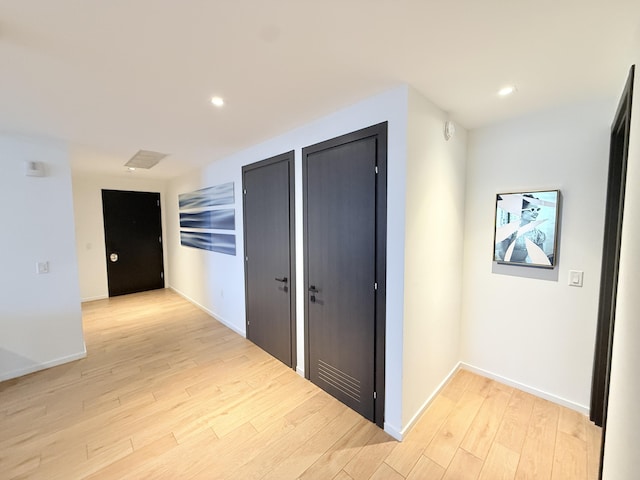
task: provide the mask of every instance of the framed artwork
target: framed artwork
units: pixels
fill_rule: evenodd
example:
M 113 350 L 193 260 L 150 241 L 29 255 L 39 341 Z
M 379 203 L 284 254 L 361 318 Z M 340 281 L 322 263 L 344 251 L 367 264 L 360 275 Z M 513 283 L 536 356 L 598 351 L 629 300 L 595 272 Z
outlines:
M 218 209 L 216 210 L 207 210 L 191 212 L 180 212 L 180 228 L 212 229 L 235 230 L 235 209 Z
M 219 232 L 214 230 L 235 231 L 235 208 L 226 208 L 227 205 L 233 204 L 235 200 L 234 191 L 234 181 L 178 195 L 181 245 L 231 255 L 236 255 L 236 234 Z
M 201 249 L 232 255 L 236 255 L 235 235 L 198 231 L 180 231 L 181 245 Z
M 187 193 L 179 194 L 179 210 L 211 207 L 221 205 L 234 204 L 234 182 L 229 183 L 221 184 Z
M 560 194 L 560 190 L 547 190 L 530 192 L 502 193 L 496 195 L 495 231 L 494 238 L 494 261 L 504 264 L 549 268 L 556 267 L 556 257 Z

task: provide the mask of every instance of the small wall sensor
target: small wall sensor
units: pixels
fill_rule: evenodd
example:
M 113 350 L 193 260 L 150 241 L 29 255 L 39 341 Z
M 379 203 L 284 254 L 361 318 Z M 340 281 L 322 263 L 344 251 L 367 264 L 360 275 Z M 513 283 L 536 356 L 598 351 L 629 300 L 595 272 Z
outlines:
M 444 127 L 444 137 L 447 141 L 454 135 L 455 131 L 455 126 L 453 122 L 449 120 L 445 122 Z
M 25 161 L 25 172 L 26 176 L 41 177 L 45 176 L 45 166 L 43 162 L 31 161 Z

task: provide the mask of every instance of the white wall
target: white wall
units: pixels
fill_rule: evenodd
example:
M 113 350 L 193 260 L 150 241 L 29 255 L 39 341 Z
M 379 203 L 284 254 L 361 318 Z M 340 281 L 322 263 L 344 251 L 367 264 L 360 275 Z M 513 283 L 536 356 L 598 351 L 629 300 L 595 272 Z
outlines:
M 585 413 L 588 411 L 600 276 L 610 123 L 614 115 L 616 100 L 610 100 L 561 107 L 470 132 L 468 157 L 461 357 L 464 362 L 492 376 Z M 492 264 L 495 199 L 496 193 L 560 188 L 562 195 L 558 264 L 554 270 Z M 568 286 L 568 270 L 584 270 L 584 288 Z
M 3 224 L 0 245 L 0 381 L 83 357 L 86 353 L 83 339 L 77 264 L 75 248 L 73 210 L 71 192 L 71 181 L 68 152 L 64 143 L 4 135 L 0 135 L 0 158 L 2 162 L 2 173 L 0 177 L 0 220 Z M 25 176 L 23 161 L 40 161 L 46 164 L 47 176 L 39 178 Z M 36 263 L 49 261 L 50 273 L 37 275 Z
M 406 236 L 404 263 L 404 289 L 403 428 L 410 426 L 416 414 L 421 412 L 426 402 L 459 362 L 464 219 L 465 172 L 467 132 L 459 125 L 455 135 L 447 142 L 444 137 L 443 128 L 447 116 L 414 89 L 409 91 L 406 198 Z
M 166 182 L 143 178 L 144 172 L 139 172 L 124 177 L 82 174 L 74 174 L 72 178 L 73 190 L 73 202 L 76 224 L 75 238 L 79 271 L 80 292 L 82 301 L 89 301 L 108 297 L 108 287 L 102 202 L 102 189 L 151 192 L 160 193 L 163 230 L 163 238 L 166 238 L 165 194 Z M 168 279 L 167 254 L 165 246 L 164 251 L 165 277 Z
M 302 191 L 301 149 L 306 146 L 388 120 L 388 188 L 387 289 L 386 422 L 392 431 L 400 431 L 402 427 L 402 334 L 404 266 L 404 193 L 406 146 L 407 100 L 408 90 L 403 86 L 376 96 L 234 155 L 222 161 L 213 163 L 197 174 L 172 181 L 168 189 L 167 212 L 169 263 L 171 269 L 170 286 L 210 312 L 236 331 L 245 334 L 244 286 L 241 184 L 241 167 L 290 150 L 295 150 L 296 188 L 297 314 L 297 366 L 300 373 L 304 372 L 303 288 Z M 229 181 L 236 182 L 236 212 L 237 256 L 230 256 L 180 246 L 177 201 L 178 194 Z
M 640 89 L 640 38 L 637 38 L 635 52 L 635 60 L 636 67 L 628 162 L 626 195 L 625 200 L 615 330 L 612 357 L 612 364 L 604 462 L 603 480 L 624 480 L 637 478 L 640 465 L 638 450 L 640 443 L 640 412 L 638 408 L 638 400 L 640 396 L 640 375 L 638 371 L 640 363 L 640 296 L 637 291 L 640 280 L 640 95 Z
M 227 159 L 216 163 L 199 172 L 174 180 L 169 183 L 166 204 L 167 240 L 165 244 L 168 251 L 168 259 L 171 275 L 167 285 L 205 310 L 238 333 L 245 336 L 244 314 L 244 284 L 242 230 L 241 166 L 232 160 Z M 180 243 L 180 234 L 178 200 L 178 195 L 206 187 L 234 182 L 235 205 L 225 205 L 225 209 L 234 207 L 236 212 L 236 256 L 206 251 L 190 247 L 183 247 Z

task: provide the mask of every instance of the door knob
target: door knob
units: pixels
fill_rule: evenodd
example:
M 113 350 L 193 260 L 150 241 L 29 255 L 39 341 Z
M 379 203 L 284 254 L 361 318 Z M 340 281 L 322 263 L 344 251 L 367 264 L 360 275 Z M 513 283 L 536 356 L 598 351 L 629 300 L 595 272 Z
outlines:
M 280 277 L 282 278 L 276 277 L 275 280 L 279 282 L 287 283 L 288 281 L 287 277 Z
M 119 258 L 117 253 L 111 253 L 109 259 L 110 257 L 110 261 L 115 263 L 116 262 L 118 261 L 118 257 Z

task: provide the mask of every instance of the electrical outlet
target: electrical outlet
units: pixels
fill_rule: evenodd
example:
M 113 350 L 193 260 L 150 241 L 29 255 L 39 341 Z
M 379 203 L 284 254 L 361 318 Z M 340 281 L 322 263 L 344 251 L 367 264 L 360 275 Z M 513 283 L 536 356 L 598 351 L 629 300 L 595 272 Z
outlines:
M 37 273 L 40 274 L 45 274 L 49 273 L 49 264 L 48 260 L 43 262 L 37 262 Z

